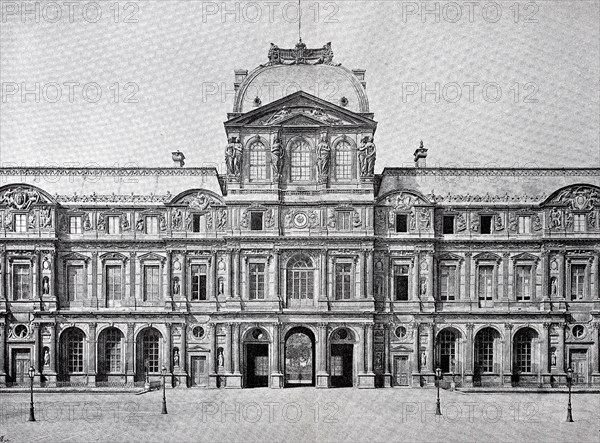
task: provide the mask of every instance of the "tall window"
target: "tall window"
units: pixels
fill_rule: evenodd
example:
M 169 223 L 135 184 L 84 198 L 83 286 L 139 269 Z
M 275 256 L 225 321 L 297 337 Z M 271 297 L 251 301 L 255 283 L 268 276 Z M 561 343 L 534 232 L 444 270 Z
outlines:
M 575 214 L 574 217 L 574 222 L 573 226 L 574 232 L 585 232 L 586 230 L 586 215 L 584 214 Z
M 107 301 L 121 300 L 122 296 L 122 269 L 120 265 L 111 265 L 106 267 L 106 297 Z
M 159 274 L 160 266 L 144 266 L 144 301 L 158 301 L 160 292 L 159 287 Z
M 407 301 L 409 293 L 408 285 L 409 279 L 409 265 L 394 265 L 394 294 L 395 300 L 400 301 Z
M 478 266 L 478 288 L 479 302 L 481 307 L 488 307 L 493 305 L 493 278 L 494 266 Z
M 336 285 L 335 296 L 336 300 L 349 299 L 351 298 L 351 283 L 352 263 L 336 263 L 335 270 L 335 281 Z
M 250 263 L 249 266 L 249 298 L 252 300 L 261 299 L 265 298 L 265 263 Z
M 456 370 L 455 366 L 456 358 L 456 335 L 453 331 L 449 330 L 443 330 L 438 337 L 439 348 L 440 366 L 443 372 L 450 372 Z
M 515 363 L 516 369 L 520 372 L 532 372 L 532 341 L 534 337 L 534 333 L 531 329 L 527 328 L 519 331 L 515 337 Z
M 532 272 L 531 270 L 531 266 L 516 266 L 516 273 L 515 277 L 516 281 L 515 285 L 516 287 L 516 299 L 519 301 L 527 301 L 531 300 L 531 291 L 532 285 L 531 276 Z
M 64 332 L 64 347 L 65 351 L 64 360 L 66 364 L 67 373 L 81 373 L 84 369 L 83 363 L 84 343 L 84 334 L 79 328 L 70 328 Z
M 105 373 L 118 373 L 122 371 L 122 334 L 119 329 L 112 327 L 103 331 L 100 337 L 100 347 L 102 367 L 101 370 Z
M 206 300 L 207 292 L 207 266 L 203 264 L 195 264 L 191 266 L 191 300 Z
M 342 141 L 336 145 L 335 152 L 335 176 L 337 180 L 348 180 L 352 179 L 352 171 L 353 161 L 352 154 L 351 145 L 347 142 Z
M 263 230 L 263 212 L 261 211 L 254 211 L 250 212 L 250 227 L 252 231 L 259 231 Z
M 73 216 L 69 217 L 69 233 L 74 234 L 81 234 L 82 232 L 82 217 L 80 216 Z
M 314 295 L 314 272 L 312 263 L 308 257 L 299 256 L 289 261 L 288 269 L 288 283 L 287 281 L 288 298 L 297 300 L 308 299 L 313 299 Z
M 494 344 L 497 334 L 492 328 L 485 328 L 478 333 L 476 342 L 477 362 L 480 372 L 487 373 L 494 372 Z
M 25 300 L 30 299 L 31 293 L 31 286 L 30 265 L 26 264 L 15 264 L 13 267 L 13 280 L 14 300 Z
M 492 230 L 492 216 L 490 215 L 482 215 L 480 218 L 480 230 L 481 234 L 491 234 Z
M 585 276 L 586 266 L 578 264 L 571 266 L 571 299 L 574 300 L 578 299 L 579 300 L 584 298 L 585 292 Z
M 71 301 L 80 300 L 84 298 L 84 287 L 83 276 L 84 278 L 83 266 L 78 266 L 72 265 L 67 267 L 67 288 L 68 300 Z
M 159 373 L 159 342 L 160 336 L 158 331 L 154 329 L 149 329 L 144 332 L 142 343 L 142 353 L 144 364 L 144 366 L 149 373 Z
M 396 232 L 401 233 L 409 232 L 408 231 L 408 216 L 405 214 L 396 214 L 396 225 L 395 223 Z
M 447 216 L 443 216 L 443 223 L 442 230 L 443 234 L 453 234 L 454 232 L 454 221 L 455 217 L 453 215 L 449 215 Z
M 311 170 L 312 166 L 310 146 L 306 140 L 302 139 L 298 139 L 291 143 L 291 177 L 292 181 L 307 181 L 311 179 Z
M 456 266 L 449 266 L 445 265 L 440 267 L 440 299 L 443 301 L 456 300 Z
M 146 234 L 158 234 L 159 230 L 158 216 L 147 216 L 145 220 Z
M 107 217 L 107 233 L 110 234 L 119 234 L 120 232 L 120 218 L 117 216 L 111 216 Z
M 524 234 L 529 234 L 531 231 L 531 217 L 529 216 L 519 216 L 518 221 L 518 232 Z
M 260 142 L 255 142 L 250 146 L 249 157 L 249 162 L 250 168 L 249 173 L 250 181 L 262 180 L 266 179 L 267 162 L 266 157 L 266 150 L 264 145 Z
M 27 215 L 25 214 L 15 214 L 14 217 L 14 231 L 19 233 L 23 233 L 27 232 Z
M 351 229 L 351 212 L 347 211 L 338 211 L 337 214 L 337 224 L 338 230 L 347 231 Z

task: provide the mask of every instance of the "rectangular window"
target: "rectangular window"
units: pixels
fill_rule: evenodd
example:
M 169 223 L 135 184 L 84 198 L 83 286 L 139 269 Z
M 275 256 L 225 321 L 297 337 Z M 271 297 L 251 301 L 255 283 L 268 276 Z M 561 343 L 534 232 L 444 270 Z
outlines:
M 454 216 L 450 215 L 451 216 L 443 216 L 443 234 L 453 234 L 454 232 Z
M 574 300 L 578 299 L 579 300 L 584 298 L 585 292 L 585 277 L 586 265 L 571 265 L 571 299 Z
M 331 376 L 342 376 L 344 375 L 343 370 L 343 356 L 339 355 L 332 355 L 331 358 Z
M 289 299 L 298 300 L 304 300 L 313 299 L 314 289 L 314 273 L 312 269 L 292 269 L 288 271 L 288 285 L 287 290 Z
M 516 297 L 517 301 L 527 301 L 531 300 L 531 266 L 516 266 L 516 285 Z
M 335 296 L 336 300 L 349 299 L 351 298 L 351 271 L 352 267 L 351 263 L 337 263 L 335 268 L 336 272 L 335 276 L 336 280 L 336 285 Z
M 108 234 L 119 234 L 120 232 L 120 218 L 117 216 L 111 216 L 107 217 L 107 230 Z
M 407 301 L 409 293 L 408 285 L 409 279 L 409 265 L 394 265 L 394 288 L 395 300 L 400 301 Z
M 519 216 L 518 221 L 518 232 L 522 234 L 529 234 L 531 231 L 531 217 L 529 216 Z
M 336 180 L 350 180 L 352 177 L 352 155 L 351 151 L 341 150 L 337 149 L 335 154 L 336 174 Z
M 112 265 L 110 266 L 106 266 L 106 297 L 107 301 L 121 300 L 122 296 L 122 270 L 121 266 L 117 265 L 118 266 Z
M 351 212 L 342 211 L 337 213 L 337 224 L 338 230 L 347 231 L 351 230 Z
M 81 234 L 82 232 L 82 217 L 80 216 L 73 216 L 69 217 L 69 233 L 72 234 Z
M 67 359 L 67 371 L 70 373 L 83 373 L 83 334 L 72 333 L 67 335 L 66 349 Z
M 584 214 L 575 214 L 574 217 L 574 232 L 585 232 L 586 230 L 586 215 Z
M 250 181 L 262 180 L 266 180 L 266 151 L 263 149 L 257 149 L 255 144 L 255 149 L 251 149 L 250 154 Z
M 265 263 L 251 263 L 249 266 L 249 278 L 250 282 L 249 289 L 249 298 L 252 300 L 261 299 L 265 298 Z
M 456 266 L 441 266 L 440 271 L 440 299 L 443 301 L 456 300 Z
M 408 218 L 406 214 L 396 214 L 396 232 L 403 233 L 404 233 L 408 231 L 408 225 L 407 220 Z
M 206 300 L 207 294 L 207 266 L 203 264 L 196 264 L 191 266 L 191 300 Z
M 158 234 L 159 230 L 158 217 L 156 216 L 148 216 L 145 221 L 146 229 L 146 234 Z
M 307 181 L 311 179 L 311 170 L 312 166 L 311 161 L 311 153 L 307 150 L 293 150 L 291 156 L 291 175 L 292 181 Z
M 25 214 L 15 214 L 14 217 L 14 231 L 19 233 L 23 233 L 27 232 L 27 215 Z
M 482 215 L 480 218 L 480 230 L 481 234 L 491 234 L 492 224 L 492 216 L 488 215 Z
M 200 214 L 193 214 L 192 223 L 192 231 L 196 233 L 202 232 L 201 231 L 201 227 L 202 215 Z
M 250 215 L 250 220 L 251 230 L 254 231 L 259 231 L 263 230 L 263 212 L 251 212 Z
M 479 266 L 478 271 L 478 293 L 480 305 L 482 307 L 487 307 L 492 306 L 493 296 L 493 278 L 494 266 Z
M 30 265 L 24 264 L 15 264 L 13 267 L 13 277 L 14 299 L 17 300 L 26 300 L 30 299 L 31 280 L 30 271 Z
M 67 288 L 68 300 L 71 301 L 80 300 L 84 298 L 84 284 L 83 280 L 84 276 L 83 270 L 83 266 L 67 266 Z
M 144 301 L 157 301 L 159 298 L 159 266 L 144 266 Z

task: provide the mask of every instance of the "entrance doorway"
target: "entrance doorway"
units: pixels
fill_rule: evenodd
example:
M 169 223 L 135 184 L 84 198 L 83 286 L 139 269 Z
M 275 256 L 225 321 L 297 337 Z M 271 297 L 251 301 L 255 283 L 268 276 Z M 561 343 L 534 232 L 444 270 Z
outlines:
M 204 387 L 208 386 L 208 370 L 207 360 L 206 356 L 191 356 L 191 386 Z
M 302 386 L 315 386 L 314 367 L 315 363 L 314 352 L 314 335 L 309 329 L 301 327 L 291 329 L 286 335 L 285 344 L 285 387 Z
M 30 350 L 20 349 L 14 349 L 12 357 L 12 374 L 15 384 L 20 385 L 24 384 L 29 380 L 28 370 L 31 365 Z
M 587 384 L 588 380 L 588 367 L 587 350 L 571 350 L 570 355 L 570 364 L 573 371 L 573 377 L 572 384 Z
M 396 356 L 394 359 L 394 386 L 408 386 L 408 372 L 409 367 L 408 360 L 408 356 Z
M 353 344 L 331 344 L 331 367 L 330 365 L 331 372 L 331 387 L 353 387 Z
M 262 344 L 248 343 L 246 346 L 246 386 L 251 388 L 268 386 L 269 370 L 269 344 Z

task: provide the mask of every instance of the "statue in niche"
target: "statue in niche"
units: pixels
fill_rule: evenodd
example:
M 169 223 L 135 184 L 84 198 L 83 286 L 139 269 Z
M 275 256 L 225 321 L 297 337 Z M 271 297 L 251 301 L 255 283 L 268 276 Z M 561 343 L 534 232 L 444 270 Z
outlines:
M 223 277 L 219 277 L 218 282 L 218 295 L 223 295 L 224 293 L 224 279 Z
M 50 354 L 48 348 L 44 348 L 43 363 L 43 364 L 45 367 L 49 366 L 50 362 Z
M 327 139 L 327 133 L 323 133 L 317 148 L 318 148 L 318 158 L 317 163 L 318 167 L 319 177 L 322 180 L 326 179 L 329 175 L 330 171 L 330 164 L 331 148 L 328 140 Z
M 179 350 L 180 349 L 176 348 L 174 350 L 173 362 L 175 367 L 179 367 L 180 365 L 180 355 Z
M 420 281 L 420 293 L 421 297 L 424 297 L 426 295 L 427 291 L 427 279 L 425 278 L 421 278 Z
M 359 153 L 358 152 L 360 166 L 361 176 L 364 177 L 373 176 L 374 172 L 374 168 L 376 156 L 376 149 L 373 136 L 365 136 L 361 141 L 361 145 L 358 149 Z
M 49 278 L 50 277 L 44 276 L 42 282 L 42 289 L 43 295 L 47 295 L 50 293 Z
M 224 365 L 224 359 L 223 348 L 218 348 L 217 353 L 217 359 L 218 367 L 223 367 Z
M 43 208 L 40 212 L 40 222 L 41 228 L 48 228 L 52 226 L 51 208 Z
M 173 211 L 172 220 L 172 229 L 175 230 L 180 230 L 182 225 L 182 213 L 180 209 L 176 209 Z
M 174 277 L 173 282 L 173 294 L 177 295 L 180 291 L 180 288 L 179 277 Z
M 421 367 L 424 368 L 426 367 L 427 361 L 427 356 L 425 351 L 422 351 L 421 354 Z
M 554 348 L 552 349 L 551 358 L 551 364 L 552 366 L 556 366 L 557 360 L 556 349 Z
M 559 209 L 555 208 L 553 208 L 550 214 L 550 228 L 553 229 L 560 229 L 562 226 L 562 213 Z
M 282 144 L 282 140 L 281 131 L 280 131 L 273 142 L 271 149 L 271 163 L 275 180 L 276 180 L 280 177 L 283 167 L 283 160 L 284 152 Z
M 556 277 L 552 277 L 551 280 L 551 295 L 552 297 L 556 297 L 557 295 L 557 279 Z

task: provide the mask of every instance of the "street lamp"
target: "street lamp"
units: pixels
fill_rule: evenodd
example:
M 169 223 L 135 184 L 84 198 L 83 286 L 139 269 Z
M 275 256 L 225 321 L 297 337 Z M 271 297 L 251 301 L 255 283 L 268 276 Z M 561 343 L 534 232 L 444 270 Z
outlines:
M 33 384 L 35 373 L 33 366 L 30 366 L 28 373 L 30 380 L 30 408 L 29 417 L 28 421 L 35 422 L 36 420 L 34 414 L 33 390 Z
M 572 414 L 571 399 L 571 390 L 573 374 L 574 370 L 570 367 L 566 370 L 566 375 L 568 387 L 568 400 L 567 417 L 566 421 L 569 422 L 573 422 Z
M 442 371 L 438 366 L 435 371 L 437 390 L 437 391 L 436 411 L 435 415 L 442 415 L 441 411 L 440 402 L 440 380 L 442 372 Z
M 162 374 L 163 394 L 162 406 L 162 410 L 161 414 L 168 414 L 167 409 L 166 401 L 165 382 L 165 378 L 167 370 L 165 366 L 163 365 L 161 370 Z

